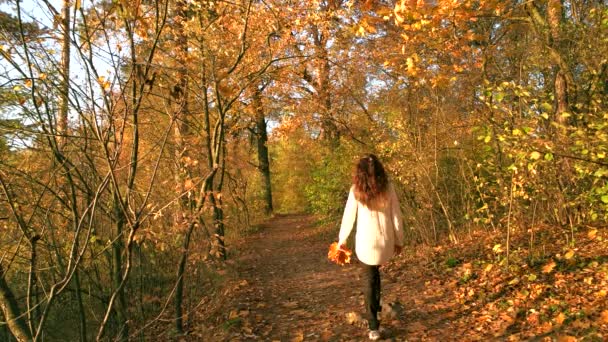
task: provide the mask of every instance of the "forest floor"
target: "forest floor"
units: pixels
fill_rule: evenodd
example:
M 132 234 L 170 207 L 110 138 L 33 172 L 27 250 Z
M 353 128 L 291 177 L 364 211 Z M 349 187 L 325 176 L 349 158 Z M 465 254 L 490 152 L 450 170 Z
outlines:
M 511 240 L 508 263 L 503 235 L 490 232 L 471 234 L 458 244 L 450 243 L 444 246 L 417 246 L 405 249 L 403 253 L 381 268 L 383 309 L 380 318 L 386 330 L 382 337 L 387 341 L 602 341 L 608 339 L 608 230 L 587 228 L 577 232 L 537 227 Z M 366 341 L 366 330 L 364 326 L 362 283 L 358 260 L 341 268 L 327 260 L 327 249 L 337 236 L 337 228 L 319 225 L 312 216 L 290 215 L 276 217 L 260 227 L 259 231 L 244 237 L 231 248 L 239 251 L 230 263 L 233 272 L 216 304 L 200 314 L 206 323 L 194 328 L 190 336 L 192 340 L 223 341 Z

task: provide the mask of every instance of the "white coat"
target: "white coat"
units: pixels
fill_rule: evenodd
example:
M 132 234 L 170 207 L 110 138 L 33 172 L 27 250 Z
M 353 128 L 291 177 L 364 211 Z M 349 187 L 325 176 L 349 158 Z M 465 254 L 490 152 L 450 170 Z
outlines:
M 355 240 L 355 251 L 357 256 L 360 261 L 368 265 L 380 265 L 388 261 L 394 255 L 394 246 L 403 246 L 404 234 L 403 230 L 402 215 L 399 202 L 393 186 L 389 183 L 388 190 L 388 199 L 377 209 L 371 209 L 356 200 L 354 193 L 354 186 L 351 187 L 341 223 L 338 242 L 340 246 L 346 243 L 356 220 L 357 226 Z

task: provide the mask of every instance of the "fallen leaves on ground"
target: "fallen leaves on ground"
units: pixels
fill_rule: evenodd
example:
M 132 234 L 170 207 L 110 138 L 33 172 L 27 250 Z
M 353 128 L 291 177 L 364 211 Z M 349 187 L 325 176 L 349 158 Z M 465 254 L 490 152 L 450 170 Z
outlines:
M 501 234 L 473 233 L 469 240 L 461 239 L 461 243 L 436 246 L 414 246 L 381 269 L 383 285 L 383 309 L 380 315 L 384 325 L 392 331 L 391 339 L 395 341 L 492 340 L 514 341 L 543 339 L 557 341 L 608 340 L 608 232 L 600 229 L 579 232 L 574 238 L 576 245 L 563 241 L 560 231 L 545 227 L 546 234 L 530 248 L 529 235 L 513 235 L 508 250 Z M 315 235 L 315 228 L 305 225 L 298 229 L 298 236 L 286 228 L 272 225 L 264 237 L 246 246 L 258 251 L 267 251 L 266 258 L 277 256 L 277 260 L 255 259 L 239 266 L 252 272 L 236 279 L 226 311 L 220 340 L 240 341 L 257 340 L 306 341 L 354 341 L 365 336 L 359 268 L 354 265 L 338 268 L 326 262 L 324 256 L 326 245 L 321 235 Z M 281 235 L 287 240 L 271 242 L 267 237 Z M 283 249 L 276 253 L 275 245 Z

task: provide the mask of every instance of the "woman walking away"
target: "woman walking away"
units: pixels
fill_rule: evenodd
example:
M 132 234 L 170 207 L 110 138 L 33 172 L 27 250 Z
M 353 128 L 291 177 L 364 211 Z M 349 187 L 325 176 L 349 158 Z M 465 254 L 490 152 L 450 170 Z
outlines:
M 380 323 L 377 316 L 380 306 L 380 277 L 379 268 L 394 255 L 400 253 L 403 245 L 403 232 L 402 215 L 399 202 L 393 187 L 389 182 L 383 166 L 375 155 L 369 154 L 361 158 L 354 167 L 353 179 L 341 224 L 339 235 L 338 246 L 344 247 L 356 220 L 357 226 L 355 240 L 355 251 L 358 258 L 363 264 L 365 287 L 365 302 L 367 318 L 370 330 L 368 336 L 370 340 L 379 340 L 381 336 L 379 329 Z

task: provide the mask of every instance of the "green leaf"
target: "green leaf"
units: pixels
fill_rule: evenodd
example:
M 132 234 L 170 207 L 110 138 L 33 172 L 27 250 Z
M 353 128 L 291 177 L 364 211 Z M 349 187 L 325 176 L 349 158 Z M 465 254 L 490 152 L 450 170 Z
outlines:
M 605 195 L 601 196 L 601 201 L 606 204 L 608 204 L 608 195 Z
M 540 105 L 540 109 L 545 112 L 551 112 L 553 109 L 552 105 L 546 102 L 545 102 Z
M 547 161 L 552 161 L 554 158 L 553 154 L 549 152 L 545 154 L 544 159 Z
M 594 172 L 594 177 L 602 177 L 607 174 L 608 174 L 608 170 L 604 168 L 600 168 Z

